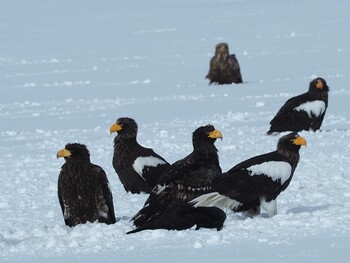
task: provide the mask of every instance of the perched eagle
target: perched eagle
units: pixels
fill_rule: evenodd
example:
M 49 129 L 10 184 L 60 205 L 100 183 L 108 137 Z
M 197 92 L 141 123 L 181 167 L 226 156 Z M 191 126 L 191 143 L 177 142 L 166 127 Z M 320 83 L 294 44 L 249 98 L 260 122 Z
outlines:
M 157 184 L 161 174 L 170 166 L 166 160 L 157 154 L 151 149 L 141 146 L 137 141 L 138 126 L 134 119 L 125 117 L 123 118 L 119 118 L 110 128 L 110 133 L 117 132 L 117 135 L 114 139 L 114 145 L 113 166 L 118 176 L 126 191 L 135 194 L 135 193 L 139 194 L 141 192 L 150 193 L 155 185 Z
M 186 204 L 177 204 L 175 207 L 171 206 L 166 208 L 166 210 L 157 215 L 140 227 L 126 233 L 129 234 L 139 232 L 145 230 L 163 229 L 170 230 L 183 230 L 188 229 L 196 225 L 196 230 L 203 228 L 216 228 L 218 231 L 222 229 L 226 216 L 225 212 L 220 209 L 216 207 L 198 207 L 196 208 L 190 205 Z
M 58 197 L 66 225 L 72 227 L 83 223 L 96 221 L 108 224 L 114 224 L 116 221 L 114 211 L 112 194 L 109 187 L 109 183 L 106 174 L 102 168 L 90 162 L 90 154 L 86 146 L 78 143 L 68 143 L 63 150 L 57 151 L 57 158 L 64 157 L 65 163 L 62 165 L 58 180 Z
M 214 144 L 217 138 L 222 138 L 222 134 L 211 125 L 198 127 L 193 133 L 192 139 L 193 145 L 193 152 L 186 157 L 174 163 L 170 167 L 162 176 L 158 184 L 153 190 L 142 209 L 132 218 L 136 227 L 142 226 L 153 217 L 166 210 L 170 206 L 175 207 L 180 204 L 186 204 L 195 197 L 207 193 L 213 180 L 217 177 L 221 175 L 221 169 L 219 165 L 218 151 Z
M 209 72 L 206 78 L 210 80 L 209 85 L 213 83 L 216 84 L 230 84 L 234 83 L 238 84 L 243 82 L 242 78 L 239 64 L 237 59 L 235 55 L 233 54 L 230 55 L 228 45 L 227 43 L 218 43 L 216 47 L 215 55 L 211 58 L 210 63 L 210 67 Z
M 212 185 L 212 192 L 201 196 L 189 202 L 198 206 L 210 206 L 227 207 L 237 212 L 247 212 L 247 215 L 252 216 L 260 213 L 260 207 L 266 210 L 270 218 L 277 213 L 277 198 L 280 193 L 286 189 L 291 181 L 299 160 L 299 150 L 302 145 L 306 145 L 305 139 L 296 133 L 291 133 L 280 138 L 276 151 L 254 157 L 238 164 L 215 180 Z
M 310 82 L 309 88 L 308 92 L 292 98 L 287 101 L 280 109 L 275 117 L 270 122 L 271 126 L 267 134 L 271 135 L 286 131 L 291 131 L 298 132 L 304 130 L 311 130 L 315 131 L 320 129 L 323 120 L 328 106 L 328 96 L 329 88 L 326 82 L 323 78 L 316 78 Z

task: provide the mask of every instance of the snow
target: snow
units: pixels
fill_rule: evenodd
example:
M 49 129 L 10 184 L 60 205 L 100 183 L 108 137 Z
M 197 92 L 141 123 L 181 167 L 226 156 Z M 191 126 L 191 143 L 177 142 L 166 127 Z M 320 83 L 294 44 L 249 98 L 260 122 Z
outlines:
M 162 160 L 158 158 L 151 156 L 147 156 L 149 157 L 139 157 L 134 161 L 133 166 L 134 170 L 144 179 L 142 175 L 142 172 L 145 166 L 150 166 L 155 167 L 161 164 L 165 164 L 166 163 Z
M 350 255 L 350 115 L 349 109 L 350 4 L 348 0 L 307 0 L 291 1 L 261 0 L 93 1 L 14 1 L 3 2 L 0 12 L 0 252 L 0 262 L 191 262 L 347 262 Z M 216 142 L 222 170 L 226 171 L 243 160 L 274 150 L 280 136 L 266 136 L 270 121 L 287 99 L 307 91 L 310 80 L 322 76 L 331 88 L 328 108 L 320 131 L 300 133 L 308 142 L 308 147 L 300 150 L 300 160 L 290 185 L 278 198 L 278 214 L 269 219 L 265 213 L 252 219 L 228 211 L 223 231 L 209 229 L 178 231 L 155 230 L 126 235 L 132 226 L 129 220 L 143 205 L 148 195 L 133 195 L 125 192 L 112 166 L 113 138 L 108 134 L 109 125 L 122 116 L 133 117 L 141 128 L 138 137 L 140 144 L 153 149 L 172 164 L 192 151 L 191 133 L 199 126 L 210 123 L 223 133 L 224 139 Z M 64 159 L 56 159 L 56 152 L 71 141 L 86 144 L 91 154 L 91 161 L 106 170 L 112 191 L 116 215 L 120 221 L 113 225 L 91 223 L 71 228 L 65 227 L 57 196 L 57 178 Z M 244 83 L 240 85 L 209 86 L 205 78 L 215 47 L 218 42 L 227 42 L 240 63 Z
M 326 109 L 326 104 L 322 101 L 315 100 L 317 101 L 303 103 L 299 106 L 295 108 L 295 110 L 300 111 L 305 111 L 309 116 L 310 117 L 314 116 L 317 117 L 324 113 L 324 112 Z
M 281 161 L 269 161 L 267 162 L 266 162 L 248 167 L 247 170 L 251 172 L 249 176 L 258 176 L 260 175 L 269 177 L 274 181 L 280 180 L 281 185 L 282 185 L 289 179 L 291 175 L 292 169 L 291 165 L 287 162 Z

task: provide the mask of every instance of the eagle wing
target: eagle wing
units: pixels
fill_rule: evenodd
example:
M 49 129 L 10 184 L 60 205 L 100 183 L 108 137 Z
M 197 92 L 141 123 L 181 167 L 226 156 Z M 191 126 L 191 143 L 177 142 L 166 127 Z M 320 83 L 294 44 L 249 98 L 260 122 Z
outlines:
M 152 188 L 158 183 L 160 179 L 162 174 L 169 168 L 170 164 L 162 157 L 156 153 L 151 149 L 142 147 L 142 151 L 139 152 L 137 156 L 135 156 L 135 160 L 133 164 L 133 169 L 146 181 L 148 185 Z
M 308 93 L 304 93 L 304 94 L 299 95 L 291 98 L 286 101 L 284 105 L 280 108 L 275 117 L 271 120 L 270 124 L 272 124 L 273 121 L 278 118 L 284 114 L 285 114 L 288 112 L 294 111 L 294 109 L 307 101 L 308 101 L 309 95 L 308 97 Z
M 291 171 L 288 170 L 289 164 L 282 155 L 281 156 L 277 151 L 265 154 L 251 158 L 235 166 L 220 177 L 213 183 L 213 189 L 220 194 L 243 203 L 251 202 L 264 195 L 267 199 L 274 199 L 284 187 L 285 184 L 290 181 Z M 278 165 L 284 165 L 279 169 L 283 176 L 279 178 L 275 174 L 277 170 L 273 167 Z
M 221 169 L 219 165 L 215 163 L 211 163 L 207 161 L 203 161 L 197 158 L 192 154 L 187 157 L 183 159 L 178 161 L 172 165 L 166 173 L 164 173 L 159 183 L 157 191 L 158 195 L 166 193 L 170 193 L 170 195 L 186 202 L 186 200 L 190 199 L 194 195 L 200 195 L 200 194 L 208 191 L 211 186 L 212 181 L 218 176 L 221 175 Z
M 131 152 L 132 154 L 124 157 L 124 161 L 122 166 L 116 166 L 117 161 L 118 160 L 114 158 L 122 158 L 114 156 L 113 163 L 115 169 L 122 184 L 127 192 L 135 193 L 139 194 L 141 192 L 151 193 L 153 187 L 157 184 L 162 173 L 170 166 L 168 162 L 163 158 L 157 154 L 151 149 L 138 146 L 138 148 Z
M 238 61 L 235 55 L 236 54 L 231 54 L 229 58 L 229 62 L 228 63 L 230 66 L 230 68 L 232 76 L 232 81 L 235 83 L 241 83 L 243 82 L 241 72 L 240 66 Z
M 309 93 L 305 93 L 298 96 L 289 99 L 280 109 L 275 116 L 270 122 L 271 127 L 268 133 L 269 134 L 273 132 L 290 131 L 294 131 L 296 132 L 304 130 L 309 130 L 311 124 L 311 120 L 307 112 L 302 110 L 298 111 L 296 108 L 309 100 Z
M 112 224 L 116 222 L 115 214 L 114 211 L 113 198 L 112 193 L 110 189 L 109 184 L 106 173 L 105 172 L 100 166 L 94 165 L 93 166 L 93 172 L 97 178 L 97 181 L 99 185 L 96 195 L 95 200 L 96 198 L 96 207 L 98 211 L 99 216 L 99 220 L 100 222 L 104 222 L 108 224 Z
M 169 168 L 162 176 L 159 183 L 152 191 L 144 206 L 132 219 L 135 226 L 140 226 L 149 221 L 170 206 L 177 206 L 186 203 L 196 197 L 209 191 L 212 182 L 217 176 L 221 175 L 221 169 L 219 165 L 199 161 L 192 153 L 189 156 L 174 163 Z

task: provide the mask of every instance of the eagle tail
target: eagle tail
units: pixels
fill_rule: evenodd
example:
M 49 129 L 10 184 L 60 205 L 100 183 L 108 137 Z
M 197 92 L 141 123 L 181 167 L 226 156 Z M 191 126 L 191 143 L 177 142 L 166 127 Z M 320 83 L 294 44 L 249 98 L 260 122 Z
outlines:
M 198 197 L 190 201 L 191 202 L 189 203 L 194 205 L 194 207 L 198 207 L 202 206 L 207 207 L 215 206 L 221 208 L 226 208 L 235 209 L 242 205 L 242 203 L 223 195 L 221 195 L 217 192 L 213 192 L 211 193 L 205 194 Z

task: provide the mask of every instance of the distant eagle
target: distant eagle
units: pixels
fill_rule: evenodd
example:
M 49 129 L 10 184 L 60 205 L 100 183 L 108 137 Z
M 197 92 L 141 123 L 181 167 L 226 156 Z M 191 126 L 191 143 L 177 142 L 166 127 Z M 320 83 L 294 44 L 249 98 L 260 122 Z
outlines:
M 322 123 L 328 106 L 328 96 L 329 88 L 326 82 L 323 78 L 316 78 L 310 82 L 309 91 L 298 96 L 290 98 L 281 108 L 270 122 L 271 126 L 269 131 L 267 133 L 268 135 L 277 134 L 286 131 L 290 131 L 299 132 L 303 130 L 310 130 L 315 131 L 320 129 Z
M 144 226 L 144 223 L 164 212 L 169 206 L 176 207 L 177 205 L 186 204 L 192 199 L 209 191 L 212 181 L 217 177 L 221 175 L 221 169 L 219 165 L 218 151 L 214 144 L 217 138 L 222 138 L 222 134 L 211 125 L 198 127 L 193 133 L 192 139 L 193 145 L 193 150 L 191 154 L 171 165 L 163 174 L 158 184 L 153 190 L 144 206 L 132 219 L 136 227 Z
M 168 162 L 159 155 L 155 153 L 152 149 L 141 146 L 137 141 L 138 126 L 134 119 L 125 117 L 118 119 L 110 128 L 110 134 L 117 132 L 117 136 L 114 139 L 114 145 L 113 166 L 118 176 L 126 191 L 135 194 L 135 193 L 139 194 L 141 192 L 150 193 L 154 186 L 157 184 L 161 174 L 170 166 Z
M 227 207 L 236 212 L 246 212 L 250 217 L 260 213 L 260 207 L 266 210 L 269 217 L 277 214 L 277 198 L 281 192 L 287 188 L 291 181 L 299 160 L 299 150 L 302 145 L 306 145 L 306 140 L 296 133 L 291 133 L 280 138 L 276 151 L 253 157 L 236 165 L 213 182 L 212 187 L 212 192 L 198 197 L 190 202 L 196 206 L 217 206 L 223 208 Z
M 230 84 L 234 83 L 238 84 L 243 82 L 242 78 L 239 64 L 237 59 L 234 54 L 229 55 L 229 48 L 227 43 L 218 43 L 216 47 L 215 55 L 211 58 L 210 63 L 210 67 L 209 72 L 206 78 L 210 80 L 209 85 L 213 83 L 216 84 Z
M 58 180 L 58 196 L 64 219 L 66 225 L 71 227 L 88 222 L 92 222 L 97 221 L 102 223 L 113 224 L 116 222 L 114 211 L 112 194 L 109 188 L 109 183 L 106 174 L 102 168 L 90 162 L 90 155 L 86 146 L 78 143 L 70 143 L 57 153 L 57 158 L 64 157 L 65 163 L 62 165 Z

